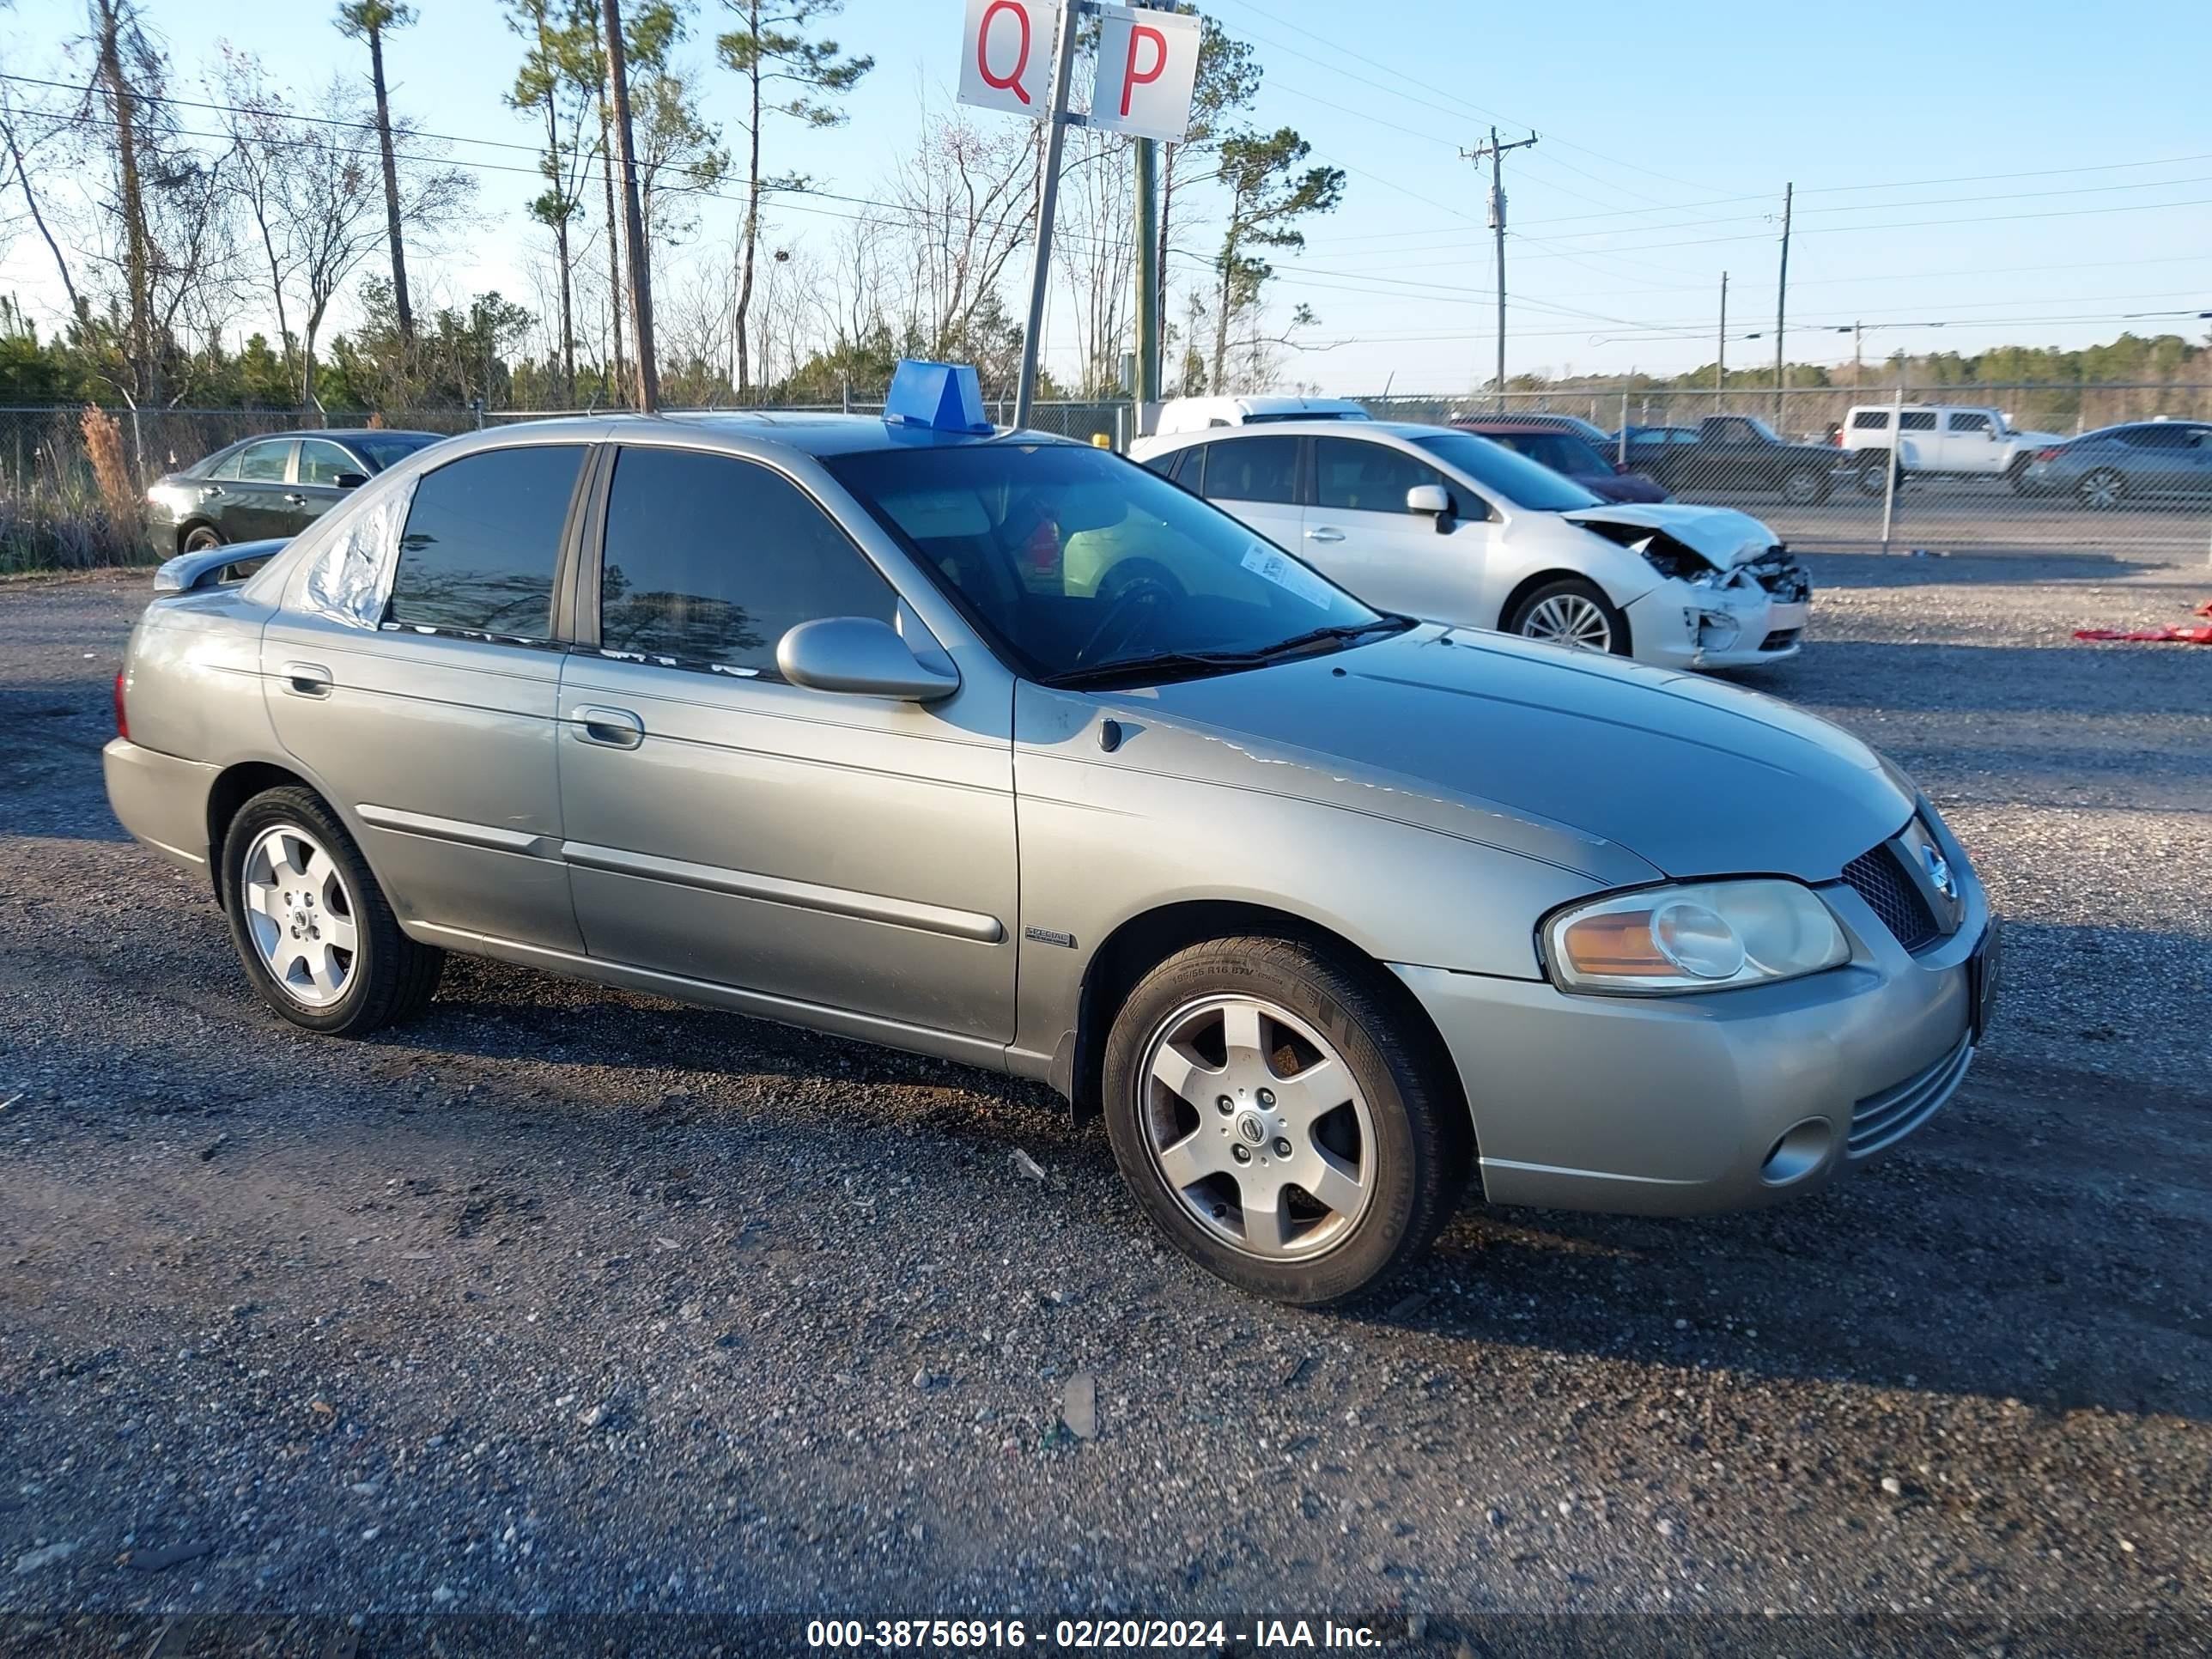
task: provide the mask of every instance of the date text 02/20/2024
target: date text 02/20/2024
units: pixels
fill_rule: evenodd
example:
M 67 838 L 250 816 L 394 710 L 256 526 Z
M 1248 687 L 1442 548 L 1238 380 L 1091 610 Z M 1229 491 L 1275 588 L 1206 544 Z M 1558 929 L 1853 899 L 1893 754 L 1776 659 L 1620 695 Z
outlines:
M 1023 1620 L 835 1620 L 810 1621 L 805 1633 L 809 1648 L 830 1650 L 924 1650 L 1042 1648 L 1067 1650 L 1144 1650 L 1218 1651 L 1231 1641 L 1264 1651 L 1307 1650 L 1361 1650 L 1380 1645 L 1381 1636 L 1366 1626 L 1324 1620 L 1262 1619 L 1233 1632 L 1223 1620 L 1064 1619 L 1033 1626 Z

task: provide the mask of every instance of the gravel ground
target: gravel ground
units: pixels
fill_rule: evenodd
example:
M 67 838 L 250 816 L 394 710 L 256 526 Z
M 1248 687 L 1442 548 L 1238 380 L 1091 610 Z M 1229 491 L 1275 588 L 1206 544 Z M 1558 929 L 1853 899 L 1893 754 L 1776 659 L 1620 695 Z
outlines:
M 1820 558 L 1816 642 L 1752 682 L 1836 718 L 1896 755 L 1950 814 L 2009 920 L 2007 1007 L 1962 1096 L 1900 1152 L 1823 1197 L 1775 1211 L 1680 1223 L 1468 1208 L 1427 1264 L 1369 1309 L 1316 1316 L 1247 1301 L 1156 1246 L 1119 1188 L 1103 1136 L 1040 1090 L 945 1065 L 481 963 L 456 963 L 427 1019 L 358 1045 L 295 1033 L 250 998 L 204 888 L 129 844 L 106 811 L 97 769 L 109 688 L 143 575 L 0 586 L 0 1652 L 236 1650 L 295 1651 L 498 1651 L 586 1631 L 564 1615 L 1170 1614 L 1364 1620 L 1401 1644 L 1476 1652 L 1932 1650 L 2019 1653 L 2140 1646 L 2117 1620 L 2201 1617 L 2212 1584 L 2212 1096 L 2205 1024 L 2212 917 L 2212 651 L 2073 644 L 2071 627 L 2179 620 L 2212 590 L 2203 570 L 2065 558 Z M 592 1652 L 803 1648 L 796 1626 L 690 1626 L 635 1618 L 588 1629 Z M 178 1626 L 149 1650 L 163 1616 L 250 1613 L 269 1626 Z M 1062 1412 L 1095 1388 L 1094 1436 L 1071 1435 Z

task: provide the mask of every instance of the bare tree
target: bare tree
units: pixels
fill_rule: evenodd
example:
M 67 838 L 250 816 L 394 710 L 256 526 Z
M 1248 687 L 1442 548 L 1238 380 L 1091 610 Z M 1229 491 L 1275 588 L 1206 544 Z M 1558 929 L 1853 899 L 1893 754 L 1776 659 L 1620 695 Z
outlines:
M 579 0 L 509 0 L 509 26 L 526 41 L 525 58 L 507 99 L 511 106 L 542 115 L 546 142 L 538 163 L 547 187 L 528 204 L 528 212 L 553 234 L 557 266 L 559 347 L 563 398 L 574 400 L 576 378 L 573 230 L 582 216 L 581 203 L 596 146 L 585 142 L 586 124 L 596 117 L 601 73 L 592 11 Z
M 842 125 L 847 116 L 827 100 L 845 94 L 874 65 L 870 56 L 845 56 L 835 40 L 809 40 L 809 27 L 841 13 L 844 0 L 723 0 L 738 23 L 717 40 L 721 61 L 744 80 L 745 113 L 740 118 L 747 137 L 747 199 L 738 240 L 738 281 L 733 325 L 738 390 L 745 392 L 750 380 L 746 322 L 754 289 L 763 191 L 800 188 L 805 179 L 797 174 L 769 179 L 763 173 L 763 122 L 770 115 L 783 115 L 814 129 Z
M 999 283 L 1009 263 L 1028 246 L 1037 173 L 1037 138 L 1027 127 L 996 122 L 987 131 L 957 112 L 926 116 L 921 143 L 896 167 L 882 189 L 895 205 L 885 214 L 885 232 L 902 264 L 901 332 L 920 349 L 934 356 L 975 352 L 978 319 L 1000 303 Z
M 88 320 L 88 303 L 74 281 L 70 261 L 58 239 L 56 228 L 40 203 L 33 166 L 45 143 L 68 130 L 45 110 L 19 111 L 10 84 L 0 80 L 0 143 L 5 146 L 4 166 L 0 166 L 0 186 L 5 185 L 9 171 L 25 203 L 25 210 L 53 259 L 73 319 L 82 327 Z M 17 123 L 19 112 L 45 121 L 45 132 L 27 137 Z
M 403 217 L 383 53 L 383 40 L 386 32 L 407 27 L 416 20 L 413 8 L 392 0 L 345 0 L 337 12 L 336 25 L 349 38 L 365 40 L 369 47 L 375 124 L 380 149 L 394 303 L 402 337 L 411 342 L 415 330 L 404 252 Z

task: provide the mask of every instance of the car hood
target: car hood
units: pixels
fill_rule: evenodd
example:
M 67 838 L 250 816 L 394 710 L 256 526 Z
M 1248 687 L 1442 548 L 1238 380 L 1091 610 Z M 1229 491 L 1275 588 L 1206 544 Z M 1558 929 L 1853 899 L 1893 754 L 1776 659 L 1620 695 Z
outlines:
M 1640 474 L 1608 472 L 1601 475 L 1577 475 L 1574 481 L 1609 503 L 1663 503 L 1671 501 L 1671 496 L 1663 488 Z
M 1849 861 L 1895 834 L 1912 814 L 1915 794 L 1897 769 L 1844 731 L 1772 698 L 1702 678 L 1488 633 L 1425 625 L 1384 641 L 1250 672 L 1103 696 L 1153 735 L 1141 749 L 1153 766 L 1273 794 L 1291 794 L 1410 822 L 1545 859 L 1613 885 L 1651 879 L 1766 872 L 1832 881 Z
M 1566 510 L 1561 516 L 1583 526 L 1624 526 L 1663 532 L 1723 570 L 1755 559 L 1770 550 L 1778 539 L 1763 522 L 1735 509 L 1674 502 L 1643 503 L 1615 502 L 1601 506 Z

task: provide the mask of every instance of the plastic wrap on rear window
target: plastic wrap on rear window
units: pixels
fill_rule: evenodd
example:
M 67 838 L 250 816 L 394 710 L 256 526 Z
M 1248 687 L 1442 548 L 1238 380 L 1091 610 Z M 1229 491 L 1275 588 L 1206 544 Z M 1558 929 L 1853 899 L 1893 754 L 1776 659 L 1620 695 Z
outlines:
M 307 605 L 329 617 L 362 629 L 375 629 L 381 622 L 399 540 L 411 501 L 414 483 L 412 477 L 356 513 L 343 531 L 317 553 L 307 576 L 304 596 Z

